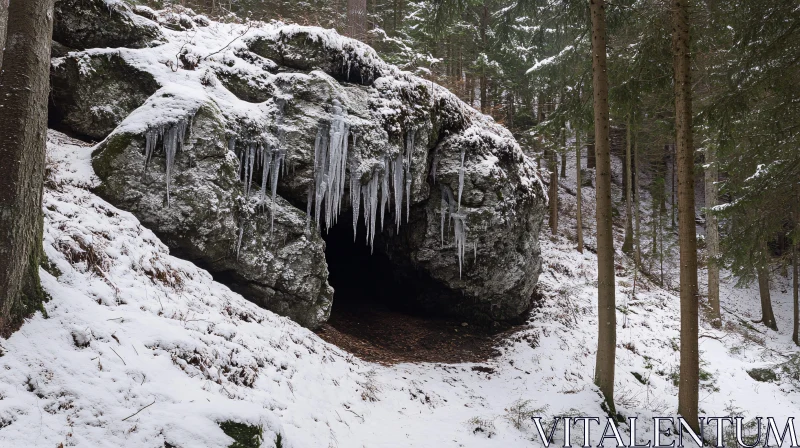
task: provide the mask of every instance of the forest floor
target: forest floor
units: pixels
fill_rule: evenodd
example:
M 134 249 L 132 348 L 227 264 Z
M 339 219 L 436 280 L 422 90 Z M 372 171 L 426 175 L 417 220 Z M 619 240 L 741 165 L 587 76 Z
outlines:
M 324 340 L 360 357 L 366 361 L 375 362 L 388 365 L 407 362 L 448 363 L 480 363 L 502 354 L 495 348 L 498 343 L 521 328 L 512 328 L 502 331 L 494 331 L 476 326 L 471 326 L 460 320 L 443 318 L 425 317 L 378 306 L 379 307 L 351 307 L 343 309 L 335 309 L 330 319 L 317 333 Z
M 577 252 L 574 241 L 574 203 L 572 175 L 563 180 L 561 228 L 557 236 L 541 235 L 543 270 L 538 283 L 542 301 L 525 324 L 472 352 L 488 354 L 463 361 L 417 362 L 411 358 L 420 348 L 418 331 L 454 337 L 435 339 L 443 347 L 456 347 L 460 322 L 426 329 L 410 320 L 379 330 L 375 336 L 397 360 L 361 351 L 364 359 L 323 340 L 318 335 L 245 300 L 189 262 L 170 256 L 167 248 L 129 213 L 115 208 L 92 193 L 96 180 L 90 164 L 92 148 L 51 131 L 48 146 L 48 178 L 44 195 L 46 270 L 41 270 L 43 285 L 52 299 L 16 333 L 0 344 L 0 447 L 227 447 L 233 442 L 218 425 L 226 420 L 255 425 L 263 429 L 263 448 L 273 448 L 280 433 L 283 448 L 524 447 L 541 445 L 531 417 L 602 416 L 601 398 L 593 381 L 596 344 L 596 257 L 593 253 L 593 187 L 583 188 L 587 251 Z M 796 348 L 791 341 L 791 293 L 786 279 L 777 275 L 772 288 L 778 333 L 751 322 L 760 318 L 756 286 L 737 287 L 735 279 L 725 275 L 722 282 L 723 330 L 716 330 L 701 321 L 701 415 L 773 416 L 781 423 L 800 411 Z M 679 302 L 676 293 L 674 244 L 666 244 L 665 287 L 635 272 L 628 257 L 617 253 L 617 335 L 615 399 L 619 413 L 644 418 L 674 414 L 677 408 L 677 374 L 679 363 Z M 773 372 L 775 377 L 759 382 L 750 374 L 755 367 Z M 653 439 L 652 427 L 637 428 L 639 442 Z M 582 428 L 572 429 L 572 443 L 582 444 Z M 555 433 L 555 444 L 563 445 L 563 433 Z M 574 159 L 570 159 L 568 173 L 574 173 Z M 618 185 L 613 199 L 620 204 Z M 661 438 L 668 444 L 675 434 Z

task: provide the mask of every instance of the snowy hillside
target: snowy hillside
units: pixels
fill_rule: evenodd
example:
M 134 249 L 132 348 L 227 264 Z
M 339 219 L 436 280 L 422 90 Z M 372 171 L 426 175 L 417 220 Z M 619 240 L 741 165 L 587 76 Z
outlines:
M 212 280 L 207 272 L 169 255 L 165 246 L 130 214 L 114 208 L 88 191 L 95 183 L 90 164 L 91 148 L 52 131 L 49 136 L 49 168 L 45 199 L 45 248 L 51 264 L 42 278 L 51 300 L 47 305 L 47 317 L 37 314 L 3 344 L 0 375 L 0 446 L 165 447 L 226 447 L 233 442 L 217 424 L 232 421 L 263 427 L 263 447 L 273 447 L 278 433 L 284 447 L 526 447 L 539 442 L 530 415 L 602 415 L 599 397 L 592 383 L 596 326 L 594 286 L 596 260 L 592 253 L 579 254 L 565 238 L 542 242 L 545 267 L 539 284 L 544 301 L 525 326 L 502 343 L 502 355 L 485 364 L 405 364 L 386 366 L 366 363 L 320 340 L 314 333 L 260 308 Z M 678 366 L 678 298 L 641 281 L 635 297 L 630 297 L 632 282 L 628 269 L 618 269 L 619 332 L 617 358 L 617 405 L 625 416 L 674 413 L 677 389 L 669 378 Z M 752 380 L 745 370 L 786 361 L 781 354 L 789 352 L 789 295 L 777 288 L 775 302 L 781 333 L 727 332 L 700 329 L 704 378 L 701 394 L 701 413 L 717 415 L 748 409 L 747 416 L 768 415 L 782 419 L 797 412 L 800 395 L 789 382 L 762 383 Z M 758 315 L 757 300 L 739 300 L 756 292 L 724 287 L 725 306 L 745 319 Z M 640 437 L 650 439 L 647 427 Z

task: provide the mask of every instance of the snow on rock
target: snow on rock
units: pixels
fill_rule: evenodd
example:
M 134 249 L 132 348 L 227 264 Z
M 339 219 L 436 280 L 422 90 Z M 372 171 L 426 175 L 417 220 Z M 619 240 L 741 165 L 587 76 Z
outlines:
M 140 48 L 163 42 L 163 36 L 158 26 L 154 22 L 134 13 L 126 3 L 120 0 L 57 0 L 55 4 L 55 9 L 53 29 L 53 39 L 60 44 L 72 49 L 129 47 L 134 48 Z
M 540 266 L 538 236 L 545 201 L 540 180 L 509 131 L 461 102 L 448 90 L 384 63 L 369 46 L 325 29 L 284 24 L 196 22 L 185 9 L 158 12 L 139 8 L 133 11 L 151 18 L 164 36 L 164 44 L 147 48 L 95 48 L 69 54 L 53 61 L 62 72 L 74 65 L 93 69 L 64 77 L 60 91 L 80 92 L 62 107 L 67 111 L 61 125 L 81 134 L 105 139 L 97 148 L 94 166 L 102 182 L 97 191 L 106 200 L 136 216 L 178 254 L 228 278 L 229 286 L 259 304 L 314 328 L 327 319 L 332 301 L 321 235 L 341 219 L 363 220 L 367 231 L 362 240 L 376 249 L 389 251 L 405 276 L 422 277 L 431 285 L 418 300 L 423 307 L 431 306 L 470 320 L 492 321 L 516 319 L 529 307 Z M 147 99 L 126 92 L 132 90 L 126 72 L 145 72 L 157 88 Z M 442 200 L 450 193 L 456 199 L 442 227 Z M 110 96 L 120 94 L 122 108 Z M 107 80 L 99 87 L 93 77 Z

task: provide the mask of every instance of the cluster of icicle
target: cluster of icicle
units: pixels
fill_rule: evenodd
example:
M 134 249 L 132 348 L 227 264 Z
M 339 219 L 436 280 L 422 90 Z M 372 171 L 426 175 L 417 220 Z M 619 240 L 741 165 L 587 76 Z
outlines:
M 463 191 L 465 168 L 464 164 L 465 158 L 465 152 L 462 148 L 461 155 L 461 162 L 459 174 L 458 197 L 456 201 L 452 192 L 447 186 L 441 186 L 441 236 L 442 246 L 444 246 L 444 234 L 446 218 L 449 214 L 448 227 L 452 225 L 454 233 L 454 243 L 456 248 L 459 265 L 459 273 L 461 274 L 466 245 L 467 225 L 467 216 L 466 212 L 461 210 L 461 199 Z M 435 183 L 435 167 L 438 161 L 438 154 L 433 163 L 432 174 Z M 474 244 L 474 254 L 477 259 L 477 241 Z
M 384 226 L 386 209 L 393 196 L 396 225 L 398 230 L 401 224 L 403 196 L 405 191 L 406 201 L 406 221 L 410 211 L 410 198 L 412 178 L 410 173 L 415 144 L 414 130 L 407 133 L 404 151 L 399 152 L 395 157 L 387 156 L 385 160 L 364 169 L 356 156 L 348 157 L 350 130 L 346 111 L 338 100 L 333 101 L 333 116 L 330 124 L 324 123 L 320 125 L 315 143 L 313 182 L 308 190 L 307 214 L 316 224 L 321 226 L 323 221 L 326 232 L 334 225 L 341 211 L 344 199 L 346 172 L 350 172 L 349 193 L 353 216 L 354 236 L 357 232 L 357 225 L 363 204 L 364 221 L 367 228 L 366 240 L 372 249 L 380 213 L 380 226 Z M 361 180 L 368 173 L 368 181 L 362 185 Z M 353 145 L 357 144 L 357 135 L 353 133 Z
M 148 166 L 159 140 L 162 141 L 162 146 L 165 154 L 166 164 L 166 184 L 167 206 L 170 207 L 171 179 L 172 173 L 174 169 L 175 157 L 179 149 L 183 150 L 184 144 L 184 140 L 187 129 L 191 132 L 191 120 L 187 119 L 181 119 L 175 123 L 165 124 L 155 127 L 148 128 L 145 134 L 145 173 L 147 170 Z
M 283 103 L 281 102 L 276 122 L 277 126 L 278 143 L 275 145 L 269 141 L 247 142 L 243 143 L 238 151 L 235 136 L 228 141 L 228 150 L 238 155 L 240 163 L 239 176 L 244 185 L 244 196 L 249 199 L 253 182 L 254 172 L 261 172 L 261 187 L 258 193 L 260 207 L 266 207 L 267 190 L 269 186 L 270 199 L 270 236 L 274 231 L 274 221 L 278 181 L 281 175 L 285 175 L 287 170 L 286 157 L 286 151 L 284 146 L 283 111 Z M 244 226 L 242 221 L 240 226 L 236 252 L 238 256 L 240 249 Z
M 365 168 L 357 157 L 348 154 L 350 130 L 346 111 L 338 100 L 333 100 L 333 116 L 331 122 L 320 124 L 315 142 L 313 181 L 308 191 L 307 214 L 318 226 L 324 225 L 326 232 L 335 224 L 341 211 L 344 200 L 346 173 L 350 173 L 349 183 L 350 203 L 353 214 L 353 229 L 356 236 L 358 221 L 362 213 L 367 231 L 366 240 L 372 249 L 376 230 L 384 225 L 386 208 L 393 202 L 395 221 L 398 232 L 402 221 L 404 194 L 406 222 L 410 214 L 412 176 L 411 165 L 415 149 L 415 131 L 407 132 L 404 150 L 393 156 L 389 155 L 382 161 Z M 465 175 L 465 153 L 462 149 L 457 201 L 447 186 L 442 186 L 441 237 L 444 246 L 444 233 L 446 220 L 453 228 L 460 272 L 461 273 L 466 246 L 467 224 L 467 214 L 460 207 Z M 435 170 L 439 159 L 437 154 L 431 172 L 435 183 Z M 353 146 L 357 145 L 357 135 L 353 134 Z M 362 184 L 363 177 L 368 177 L 367 183 Z

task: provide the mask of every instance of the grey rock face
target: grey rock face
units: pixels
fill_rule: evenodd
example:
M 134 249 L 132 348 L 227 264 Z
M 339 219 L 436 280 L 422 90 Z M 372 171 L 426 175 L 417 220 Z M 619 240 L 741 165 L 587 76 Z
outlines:
M 205 104 L 196 112 L 186 111 L 192 122 L 179 137 L 184 143 L 170 170 L 169 203 L 167 203 L 167 158 L 164 150 L 155 150 L 149 162 L 145 156 L 147 140 L 142 135 L 123 132 L 115 133 L 98 147 L 93 163 L 96 173 L 103 181 L 96 193 L 122 208 L 133 212 L 142 223 L 156 233 L 177 255 L 195 262 L 215 274 L 218 279 L 257 303 L 309 327 L 316 327 L 329 317 L 333 290 L 327 283 L 327 266 L 324 254 L 324 243 L 317 232 L 307 232 L 305 214 L 279 197 L 274 210 L 260 205 L 254 199 L 245 199 L 244 187 L 239 178 L 239 160 L 229 152 L 224 119 L 214 104 Z M 163 135 L 168 136 L 170 124 Z
M 327 35 L 289 28 L 285 31 L 279 31 L 272 35 L 249 39 L 248 44 L 249 50 L 260 56 L 271 60 L 281 66 L 303 71 L 320 70 L 340 81 L 370 86 L 374 80 L 390 72 L 390 68 L 384 64 L 373 50 L 357 41 L 350 40 L 326 39 Z
M 541 265 L 541 256 L 538 238 L 545 209 L 543 193 L 537 184 L 533 189 L 528 183 L 535 178 L 534 168 L 525 166 L 525 161 L 512 141 L 497 139 L 507 131 L 495 125 L 496 135 L 489 129 L 472 127 L 461 133 L 447 137 L 432 150 L 434 160 L 438 160 L 435 184 L 431 185 L 429 198 L 412 211 L 409 224 L 396 235 L 390 230 L 387 236 L 389 254 L 396 263 L 407 268 L 396 271 L 401 280 L 420 282 L 418 272 L 426 272 L 433 281 L 417 291 L 417 302 L 424 308 L 437 313 L 462 316 L 466 319 L 486 323 L 494 321 L 514 321 L 529 309 Z M 448 214 L 442 223 L 442 196 L 457 201 L 463 165 L 463 189 L 460 208 L 465 215 L 466 240 L 462 262 L 457 261 L 458 246 L 455 233 L 449 229 L 456 226 L 456 213 Z
M 158 26 L 145 18 L 132 13 L 127 5 L 121 2 L 108 2 L 104 0 L 56 0 L 55 9 L 53 39 L 61 44 L 71 48 L 81 50 L 91 48 L 115 48 L 119 47 L 140 48 L 152 45 L 154 41 L 162 40 L 163 36 Z
M 88 55 L 74 54 L 65 56 L 51 66 L 51 97 L 50 114 L 58 119 L 62 125 L 74 132 L 99 140 L 110 134 L 122 120 L 147 100 L 159 87 L 152 75 L 131 65 L 118 55 Z
M 110 120 L 89 112 L 110 106 L 110 95 L 125 97 L 135 109 L 97 149 L 92 163 L 102 183 L 97 192 L 118 207 L 131 211 L 179 256 L 194 261 L 252 301 L 313 328 L 328 319 L 334 292 L 328 282 L 328 262 L 322 236 L 334 221 L 360 221 L 357 245 L 372 239 L 375 251 L 385 252 L 395 267 L 394 276 L 415 291 L 407 299 L 428 310 L 485 322 L 515 320 L 528 309 L 541 267 L 538 238 L 546 201 L 541 182 L 509 132 L 467 106 L 445 89 L 384 64 L 369 47 L 319 28 L 266 26 L 225 47 L 228 37 L 213 46 L 225 50 L 209 57 L 198 57 L 193 71 L 154 66 L 147 61 L 173 59 L 183 44 L 168 41 L 163 47 L 119 53 L 121 61 L 107 60 L 98 72 L 120 73 L 120 63 L 151 74 L 163 86 L 155 93 L 112 76 L 106 83 L 96 83 L 83 71 L 76 77 L 60 73 L 92 54 L 72 54 L 53 73 L 63 92 L 85 86 L 84 102 L 72 112 L 74 126 L 103 135 L 128 111 L 121 109 Z M 194 28 L 192 39 L 214 38 L 213 30 Z

